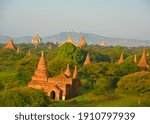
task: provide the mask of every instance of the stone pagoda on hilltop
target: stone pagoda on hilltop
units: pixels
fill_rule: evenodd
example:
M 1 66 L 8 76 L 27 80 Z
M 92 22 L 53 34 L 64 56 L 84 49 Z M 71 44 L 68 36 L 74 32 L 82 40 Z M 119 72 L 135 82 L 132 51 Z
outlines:
M 90 58 L 90 57 L 89 53 L 88 53 L 84 62 L 84 65 L 87 65 L 91 63 Z
M 73 78 L 69 67 L 69 65 L 67 65 L 67 69 L 66 69 L 65 73 L 63 73 L 57 76 L 53 77 L 49 77 L 49 76 L 46 65 L 44 57 L 43 52 L 42 53 L 41 58 L 40 58 L 37 69 L 36 69 L 31 81 L 31 82 L 28 83 L 28 87 L 32 87 L 31 88 L 44 90 L 50 98 L 50 99 L 57 100 L 64 100 L 69 99 L 78 95 L 78 91 L 81 85 L 81 83 L 79 79 L 77 77 L 77 68 L 76 66 L 73 74 Z
M 4 49 L 10 49 L 15 50 L 15 48 L 12 38 L 10 38 L 8 42 L 4 47 Z
M 42 42 L 42 38 L 40 37 L 38 33 L 36 33 L 34 37 L 33 35 L 32 42 L 34 45 L 36 49 L 38 45 L 38 44 Z
M 122 52 L 118 61 L 118 64 L 120 64 L 124 62 L 123 52 Z
M 145 50 L 143 50 L 142 56 L 138 64 L 139 67 L 141 71 L 144 71 L 148 69 L 149 67 L 149 66 L 146 59 Z
M 84 35 L 82 34 L 81 40 L 79 42 L 77 46 L 79 47 L 83 47 L 87 46 L 87 45 Z
M 75 46 L 77 46 L 75 42 L 73 40 L 71 35 L 70 34 L 65 42 L 67 43 L 71 43 Z

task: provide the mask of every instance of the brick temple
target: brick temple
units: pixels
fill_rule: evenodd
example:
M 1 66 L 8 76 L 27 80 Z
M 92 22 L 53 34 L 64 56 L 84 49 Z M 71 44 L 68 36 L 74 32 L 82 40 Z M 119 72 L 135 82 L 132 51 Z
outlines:
M 15 50 L 15 47 L 11 36 L 8 42 L 4 47 L 4 49 L 10 49 Z
M 120 64 L 124 62 L 123 52 L 122 52 L 118 61 L 118 64 Z
M 145 54 L 145 50 L 143 50 L 142 56 L 138 64 L 139 67 L 141 71 L 146 71 L 149 67 L 148 62 L 147 64 L 147 59 Z
M 82 34 L 81 40 L 79 42 L 77 46 L 80 47 L 86 47 L 87 45 L 84 35 Z
M 46 66 L 44 55 L 43 51 L 40 59 L 37 68 L 35 71 L 33 77 L 32 75 L 32 80 L 28 83 L 28 87 L 32 87 L 31 88 L 44 90 L 50 98 L 50 99 L 57 100 L 65 100 L 69 99 L 78 95 L 78 91 L 81 85 L 81 83 L 79 79 L 78 78 L 77 69 L 76 65 L 75 67 L 73 75 L 72 74 L 70 70 L 69 65 L 67 65 L 67 68 L 65 72 L 59 75 L 54 77 L 50 77 Z
M 68 37 L 66 41 L 64 42 L 69 43 L 70 43 L 77 47 L 77 45 L 73 40 L 72 36 L 70 35 L 68 35 Z
M 90 57 L 89 53 L 88 53 L 84 62 L 84 66 L 85 65 L 91 64 Z
M 66 43 L 70 43 L 77 47 L 83 48 L 81 47 L 86 47 L 87 45 L 84 35 L 83 33 L 80 40 L 78 43 L 77 42 L 76 44 L 71 35 L 68 35 L 68 37 L 66 41 L 64 42 Z M 64 43 L 63 42 L 63 44 L 64 44 Z
M 32 41 L 33 45 L 34 43 L 35 48 L 37 48 L 38 44 L 42 42 L 42 39 L 38 33 L 37 33 L 33 36 Z

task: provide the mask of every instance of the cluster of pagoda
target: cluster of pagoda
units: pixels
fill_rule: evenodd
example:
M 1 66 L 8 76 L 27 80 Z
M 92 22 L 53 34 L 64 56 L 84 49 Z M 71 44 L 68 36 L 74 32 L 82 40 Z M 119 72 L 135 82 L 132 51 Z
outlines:
M 149 54 L 147 55 L 145 54 L 145 50 L 143 50 L 143 52 L 139 62 L 137 62 L 137 57 L 135 53 L 134 58 L 133 60 L 135 64 L 139 67 L 141 71 L 145 71 L 149 68 L 148 61 L 146 56 L 149 56 Z M 90 58 L 90 57 L 89 53 L 88 53 L 84 62 L 84 65 L 87 65 L 91 63 Z M 124 59 L 123 52 L 122 52 L 118 61 L 118 64 L 120 64 L 124 62 Z
M 64 100 L 69 99 L 78 95 L 78 91 L 81 85 L 80 79 L 78 77 L 77 66 L 75 66 L 74 73 L 72 74 L 69 67 L 69 63 L 67 66 L 67 68 L 65 72 L 53 77 L 50 76 L 46 66 L 45 57 L 44 59 L 44 54 L 42 51 L 41 57 L 38 64 L 37 68 L 35 71 L 33 77 L 32 75 L 32 80 L 28 83 L 28 87 L 32 87 L 31 88 L 44 90 L 51 99 L 60 100 Z M 137 57 L 135 53 L 134 60 L 133 60 L 135 64 L 139 67 L 141 71 L 146 71 L 149 67 L 146 56 L 145 51 L 144 49 L 141 57 L 139 62 L 137 62 Z M 77 44 L 74 43 L 71 36 L 70 35 L 66 41 L 67 42 L 71 43 L 78 47 L 86 46 L 87 45 L 83 34 L 82 37 L 79 43 Z M 10 49 L 15 50 L 18 54 L 20 50 L 19 47 L 16 49 L 13 42 L 12 38 L 10 38 L 8 42 L 4 47 L 4 49 Z M 84 62 L 83 65 L 86 65 L 91 64 L 90 58 L 90 54 L 88 53 Z M 122 52 L 118 61 L 118 64 L 120 64 L 124 62 L 124 59 L 123 52 Z M 30 54 L 30 51 L 29 52 Z
M 137 67 L 138 65 L 140 69 L 142 72 L 143 70 L 147 70 L 149 67 L 146 56 L 145 51 L 144 49 L 142 55 L 142 56 L 139 62 L 137 62 L 137 57 L 135 53 L 134 59 L 135 60 L 133 60 L 136 65 L 137 63 Z M 67 41 L 66 39 L 66 43 L 71 43 L 76 46 L 79 47 L 87 46 L 87 43 L 86 43 L 84 35 L 82 35 L 81 39 L 77 45 L 72 39 L 71 35 L 69 35 Z M 10 38 L 8 41 L 8 42 L 4 47 L 4 49 L 10 49 L 15 50 L 18 54 L 20 51 L 19 45 L 16 50 L 16 48 L 11 37 Z M 83 64 L 86 65 L 91 63 L 90 58 L 90 57 L 89 53 L 88 53 L 85 60 Z M 120 64 L 124 62 L 124 59 L 123 52 L 122 52 L 118 61 L 118 64 Z M 40 38 L 38 34 L 36 34 L 34 39 L 39 40 L 39 38 Z M 29 54 L 30 56 L 30 52 L 29 50 Z M 48 49 L 51 49 L 51 45 L 50 48 Z
M 18 53 L 20 53 L 20 49 L 18 45 L 17 50 L 13 42 L 12 37 L 10 37 L 10 40 L 9 38 L 8 42 L 4 47 L 4 49 L 10 49 L 14 50 Z M 83 34 L 82 37 L 78 45 L 78 46 L 82 46 L 86 45 L 86 42 Z M 90 61 L 90 57 L 89 53 L 88 53 L 85 60 L 84 65 L 92 63 Z M 65 41 L 71 43 L 72 40 L 69 40 Z M 29 50 L 29 56 L 31 54 Z M 71 36 L 69 36 L 68 39 L 71 39 L 69 37 Z M 50 49 L 51 49 L 51 45 L 50 48 L 48 47 Z M 39 38 L 38 37 L 38 39 L 39 39 Z M 73 42 L 72 41 L 72 43 L 73 43 Z
M 77 66 L 75 66 L 73 74 L 71 73 L 70 68 L 68 63 L 67 68 L 65 72 L 53 77 L 50 76 L 46 66 L 45 57 L 44 59 L 44 54 L 43 51 L 40 59 L 36 70 L 35 71 L 33 77 L 32 75 L 32 80 L 28 83 L 28 87 L 32 87 L 31 88 L 44 90 L 50 98 L 50 99 L 59 100 L 64 100 L 69 99 L 78 95 L 78 91 L 81 85 L 80 78 L 79 80 L 78 75 Z M 90 57 L 89 53 L 88 53 L 84 63 L 84 65 L 90 64 Z
M 7 44 L 4 46 L 4 49 L 10 49 L 15 50 L 18 54 L 20 51 L 20 49 L 18 45 L 17 50 L 13 42 L 12 37 L 10 37 Z
M 78 43 L 77 42 L 76 44 L 71 35 L 68 35 L 68 37 L 65 42 L 61 43 L 60 46 L 64 44 L 65 43 L 70 43 L 77 47 L 83 48 L 81 47 L 86 47 L 87 45 L 84 35 L 83 33 L 80 40 Z
M 135 53 L 134 58 L 133 60 L 135 64 L 139 67 L 141 71 L 146 71 L 149 67 L 147 60 L 146 53 L 145 55 L 145 50 L 143 50 L 142 57 L 141 57 L 139 62 L 137 62 L 137 57 Z M 120 64 L 124 62 L 123 52 L 122 52 L 118 61 L 118 64 Z
M 83 33 L 80 40 L 78 43 L 75 43 L 71 35 L 68 35 L 68 37 L 65 42 L 64 42 L 58 45 L 60 45 L 60 46 L 67 42 L 72 44 L 77 47 L 81 47 L 79 48 L 87 46 L 87 44 Z M 36 49 L 38 45 L 38 44 L 42 42 L 42 39 L 38 33 L 36 33 L 34 37 L 33 35 L 32 42 L 32 43 L 35 47 Z M 48 49 L 51 49 L 51 46 L 48 46 Z

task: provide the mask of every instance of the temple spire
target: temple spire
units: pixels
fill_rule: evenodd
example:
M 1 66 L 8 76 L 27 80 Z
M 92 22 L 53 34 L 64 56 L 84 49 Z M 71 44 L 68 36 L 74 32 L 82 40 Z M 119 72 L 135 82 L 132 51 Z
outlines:
M 46 69 L 46 65 L 44 56 L 44 52 L 42 50 L 41 57 L 38 64 L 38 68 Z
M 122 64 L 120 63 L 124 62 L 123 52 L 122 52 L 118 61 L 118 64 Z
M 144 71 L 148 69 L 149 68 L 149 64 L 148 66 L 145 53 L 145 50 L 143 50 L 142 56 L 138 64 L 139 67 L 141 71 Z
M 135 53 L 134 58 L 134 63 L 137 63 L 137 57 Z
M 72 74 L 71 73 L 70 69 L 69 64 L 67 64 L 67 68 L 64 74 L 69 77 L 71 77 Z
M 73 74 L 73 78 L 77 78 L 78 77 L 77 66 L 75 66 L 74 73 Z
M 66 41 L 67 42 L 73 42 L 72 36 L 70 35 L 68 35 L 68 37 Z
M 45 82 L 48 80 L 48 76 L 49 76 L 46 65 L 44 56 L 44 52 L 42 50 L 41 56 L 39 61 L 38 66 L 32 78 L 32 80 L 36 80 L 40 81 Z
M 92 63 L 90 61 L 90 57 L 89 53 L 88 53 L 84 62 L 84 66 L 85 65 Z
M 76 46 L 77 46 L 75 42 L 73 40 L 71 35 L 68 35 L 68 37 L 66 41 L 64 42 L 71 43 Z
M 42 39 L 38 33 L 36 33 L 34 37 L 33 35 L 32 42 L 34 45 L 36 49 L 38 45 L 38 44 L 42 42 Z
M 87 46 L 86 40 L 85 39 L 84 34 L 82 34 L 81 39 L 78 44 L 78 47 L 82 47 Z
M 17 50 L 17 51 L 15 52 L 20 53 L 20 49 L 18 45 Z
M 12 37 L 11 36 L 8 42 L 5 46 L 4 49 L 11 49 L 15 50 L 15 47 L 13 43 Z

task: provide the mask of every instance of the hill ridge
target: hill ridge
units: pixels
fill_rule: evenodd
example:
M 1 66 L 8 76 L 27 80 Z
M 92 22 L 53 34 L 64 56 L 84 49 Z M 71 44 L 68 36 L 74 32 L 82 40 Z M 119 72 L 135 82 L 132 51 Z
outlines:
M 99 35 L 92 33 L 75 32 L 60 32 L 60 33 L 48 36 L 44 36 L 44 37 L 41 36 L 43 40 L 43 42 L 62 42 L 66 40 L 68 36 L 68 35 L 72 35 L 74 41 L 77 42 L 79 41 L 82 35 L 83 34 L 84 34 L 86 41 L 89 44 L 97 44 L 99 42 L 104 41 L 106 42 L 108 46 L 114 46 L 118 45 L 122 46 L 131 47 L 148 46 L 150 46 L 150 40 L 144 40 L 130 39 L 120 38 L 116 38 L 104 36 Z M 25 35 L 27 36 L 15 37 L 12 36 L 14 41 L 16 42 L 14 43 L 31 43 L 32 39 L 32 36 L 29 36 Z M 1 35 L 0 38 L 0 43 L 7 43 L 10 36 Z

